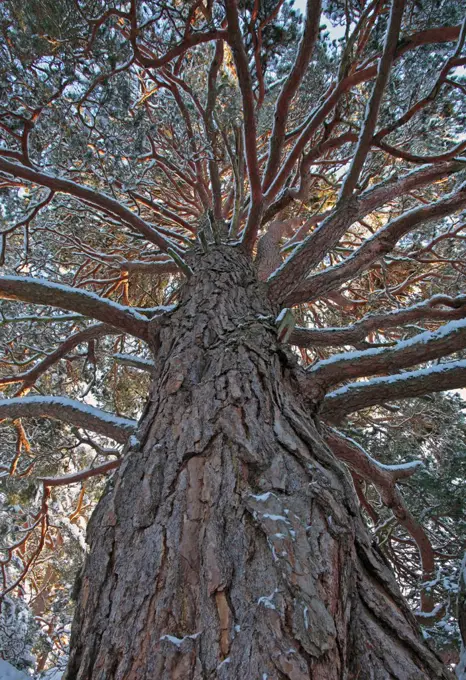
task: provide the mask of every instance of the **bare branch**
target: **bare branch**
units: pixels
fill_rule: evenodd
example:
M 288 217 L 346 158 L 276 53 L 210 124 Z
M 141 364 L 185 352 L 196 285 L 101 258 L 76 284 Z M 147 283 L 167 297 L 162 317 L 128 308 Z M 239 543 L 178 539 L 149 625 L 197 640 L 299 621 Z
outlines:
M 138 62 L 146 68 L 158 68 L 168 63 L 177 57 L 183 54 L 191 48 L 197 45 L 215 40 L 225 40 L 227 36 L 226 31 L 219 29 L 215 29 L 203 33 L 199 32 L 192 32 L 187 35 L 182 42 L 170 49 L 167 53 L 160 57 L 147 57 L 139 48 L 134 41 L 133 46 Z
M 211 152 L 212 156 L 209 160 L 209 172 L 211 181 L 213 208 L 214 217 L 217 221 L 222 218 L 222 200 L 221 183 L 218 164 L 216 156 L 217 150 L 219 133 L 216 127 L 214 119 L 214 113 L 217 94 L 217 77 L 224 58 L 224 46 L 222 41 L 217 41 L 213 58 L 210 67 L 208 75 L 208 81 L 207 100 L 205 112 L 205 126 L 206 134 L 211 146 Z
M 90 468 L 58 477 L 37 477 L 38 481 L 42 482 L 45 487 L 52 487 L 68 485 L 84 481 L 92 477 L 104 474 L 119 467 L 121 464 L 121 459 L 116 459 L 118 460 L 109 461 L 98 466 Z
M 154 275 L 176 274 L 181 272 L 176 263 L 171 258 L 162 260 L 154 261 L 130 260 L 126 260 L 119 263 L 120 270 L 130 273 L 146 273 Z
M 326 118 L 339 102 L 343 94 L 352 88 L 375 77 L 377 73 L 377 66 L 372 65 L 358 70 L 338 82 L 332 84 L 329 88 L 327 97 L 323 102 L 313 113 L 302 128 L 298 138 L 265 196 L 266 206 L 270 205 L 286 182 L 307 144 Z M 397 59 L 407 52 L 425 44 L 451 42 L 457 39 L 461 30 L 461 25 L 424 30 L 403 40 L 398 46 L 395 57 Z

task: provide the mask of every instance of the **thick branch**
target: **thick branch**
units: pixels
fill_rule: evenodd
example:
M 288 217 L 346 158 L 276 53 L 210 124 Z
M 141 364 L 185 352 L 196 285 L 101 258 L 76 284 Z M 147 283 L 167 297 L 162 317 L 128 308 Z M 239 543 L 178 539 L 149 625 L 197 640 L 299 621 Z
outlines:
M 357 197 L 353 197 L 342 204 L 323 220 L 319 227 L 311 234 L 295 249 L 293 253 L 270 278 L 270 295 L 281 301 L 286 300 L 288 305 L 294 297 L 300 295 L 296 289 L 306 286 L 304 280 L 310 269 L 318 264 L 340 239 L 354 222 L 362 218 L 378 207 L 417 188 L 424 186 L 442 178 L 458 172 L 464 168 L 464 163 L 457 161 L 427 166 L 411 172 L 399 178 L 391 179 L 381 183 L 367 190 Z
M 52 283 L 44 279 L 37 279 L 26 277 L 5 276 L 0 278 L 0 298 L 56 307 L 81 314 L 118 328 L 125 332 L 140 338 L 146 341 L 148 332 L 148 321 L 139 313 L 112 301 L 104 299 L 93 293 L 68 286 Z
M 321 414 L 324 419 L 334 422 L 339 422 L 350 413 L 389 401 L 417 397 L 433 392 L 438 392 L 466 387 L 466 360 L 463 360 L 391 376 L 374 378 L 367 383 L 361 382 L 351 383 L 327 395 L 322 404 Z
M 125 443 L 129 436 L 134 433 L 137 425 L 136 421 L 116 416 L 96 408 L 71 399 L 59 397 L 28 397 L 0 400 L 0 419 L 12 419 L 28 417 L 36 418 L 45 417 L 62 421 L 80 428 L 91 430 L 101 435 L 111 438 L 120 443 Z
M 240 88 L 242 96 L 244 123 L 244 143 L 251 197 L 251 204 L 247 222 L 243 236 L 243 240 L 246 247 L 251 249 L 254 244 L 260 224 L 262 213 L 262 204 L 263 200 L 259 165 L 256 145 L 257 131 L 253 90 L 251 75 L 249 69 L 248 60 L 239 23 L 238 10 L 236 0 L 226 0 L 225 4 L 228 23 L 228 38 L 233 54 Z
M 404 309 L 398 309 L 384 313 L 367 315 L 349 327 L 342 327 L 314 329 L 295 327 L 289 339 L 289 343 L 301 347 L 308 347 L 354 345 L 362 341 L 371 333 L 389 328 L 400 327 L 423 320 L 428 321 L 442 320 L 447 321 L 459 319 L 466 317 L 466 296 L 451 297 L 442 295 L 435 295 L 427 300 Z M 439 308 L 438 305 L 445 305 L 448 309 Z
M 370 266 L 374 261 L 390 251 L 402 237 L 420 225 L 436 218 L 441 218 L 453 213 L 466 205 L 466 185 L 462 185 L 458 191 L 434 203 L 422 206 L 409 211 L 387 224 L 368 240 L 349 257 L 342 262 L 330 268 L 316 274 L 307 279 L 285 299 L 285 303 L 289 305 L 312 300 L 340 286 L 346 281 L 355 277 Z
M 348 353 L 338 354 L 326 360 L 320 361 L 307 371 L 310 381 L 325 391 L 330 387 L 345 380 L 385 373 L 392 373 L 414 365 L 434 360 L 461 350 L 466 347 L 466 318 L 445 324 L 435 331 L 426 331 L 404 341 L 399 342 L 388 348 L 382 347 Z
M 372 65 L 355 71 L 339 82 L 331 85 L 328 91 L 328 95 L 324 102 L 315 111 L 300 130 L 300 134 L 294 146 L 288 155 L 265 197 L 266 205 L 270 205 L 283 187 L 310 139 L 340 100 L 343 94 L 352 88 L 373 78 L 377 73 L 377 65 Z M 395 56 L 396 60 L 405 53 L 421 45 L 433 43 L 450 42 L 457 39 L 460 33 L 461 25 L 456 26 L 448 26 L 419 32 L 405 39 L 399 45 Z
M 180 273 L 180 270 L 176 263 L 171 259 L 163 259 L 165 260 L 153 261 L 131 260 L 122 261 L 119 266 L 122 271 L 127 271 L 129 274 L 134 273 L 145 273 L 155 275 L 175 274 Z
M 208 85 L 207 100 L 205 112 L 205 127 L 207 137 L 211 146 L 211 158 L 209 158 L 209 171 L 211 182 L 213 209 L 215 219 L 220 220 L 222 217 L 222 196 L 221 183 L 217 157 L 217 150 L 219 133 L 214 120 L 214 114 L 217 95 L 217 77 L 224 58 L 224 47 L 222 41 L 218 41 L 215 46 L 215 52 L 210 67 L 208 75 Z

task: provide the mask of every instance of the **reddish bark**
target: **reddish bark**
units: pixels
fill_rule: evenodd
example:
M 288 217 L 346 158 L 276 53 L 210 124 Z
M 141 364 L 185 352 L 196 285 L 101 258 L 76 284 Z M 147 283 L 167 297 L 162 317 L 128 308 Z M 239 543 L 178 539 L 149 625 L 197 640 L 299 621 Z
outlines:
M 393 576 L 378 550 L 373 547 L 362 521 L 351 477 L 329 450 L 299 391 L 294 357 L 277 343 L 273 319 L 277 310 L 272 307 L 249 259 L 238 248 L 222 245 L 187 259 L 194 273 L 183 289 L 179 308 L 163 321 L 151 342 L 157 358 L 151 394 L 138 430 L 138 446 L 130 448 L 90 521 L 88 536 L 90 553 L 81 578 L 80 593 L 73 629 L 67 680 L 224 679 L 365 680 L 371 678 L 449 679 L 450 675 L 420 637 L 418 626 L 399 592 Z

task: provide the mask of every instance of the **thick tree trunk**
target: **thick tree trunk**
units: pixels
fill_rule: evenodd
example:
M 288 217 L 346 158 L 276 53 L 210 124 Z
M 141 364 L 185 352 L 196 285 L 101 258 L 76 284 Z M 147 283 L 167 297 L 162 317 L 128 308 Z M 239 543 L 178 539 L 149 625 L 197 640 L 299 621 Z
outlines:
M 88 530 L 90 553 L 83 573 L 73 632 L 67 680 L 284 680 L 386 680 L 423 680 L 452 677 L 420 639 L 418 627 L 400 594 L 390 570 L 364 529 L 350 477 L 324 444 L 307 405 L 300 395 L 294 358 L 277 343 L 273 321 L 275 314 L 249 260 L 236 247 L 218 246 L 205 255 L 193 254 L 190 264 L 195 272 L 182 291 L 181 304 L 153 335 L 156 369 L 151 396 L 141 421 L 138 446 L 132 446 L 93 515 Z

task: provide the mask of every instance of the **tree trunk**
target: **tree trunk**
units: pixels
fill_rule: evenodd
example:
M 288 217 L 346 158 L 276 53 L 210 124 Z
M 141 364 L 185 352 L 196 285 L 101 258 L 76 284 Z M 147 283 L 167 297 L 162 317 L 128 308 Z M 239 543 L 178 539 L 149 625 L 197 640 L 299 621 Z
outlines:
M 426 680 L 451 677 L 431 650 L 421 641 L 418 626 L 400 594 L 391 571 L 365 531 L 350 476 L 322 441 L 317 423 L 299 391 L 299 371 L 291 353 L 278 344 L 273 321 L 277 311 L 271 305 L 249 259 L 237 247 L 217 245 L 206 254 L 192 253 L 190 263 L 194 273 L 183 288 L 179 307 L 151 333 L 156 366 L 151 395 L 140 423 L 137 445 L 131 447 L 89 522 L 90 553 L 84 568 L 73 629 L 67 680 L 284 680 L 389 680 Z

